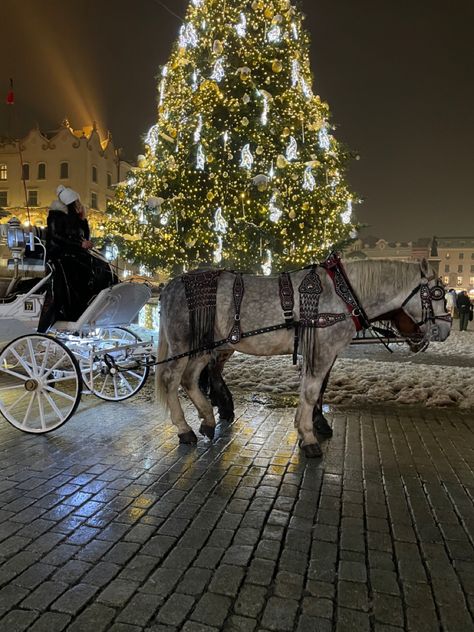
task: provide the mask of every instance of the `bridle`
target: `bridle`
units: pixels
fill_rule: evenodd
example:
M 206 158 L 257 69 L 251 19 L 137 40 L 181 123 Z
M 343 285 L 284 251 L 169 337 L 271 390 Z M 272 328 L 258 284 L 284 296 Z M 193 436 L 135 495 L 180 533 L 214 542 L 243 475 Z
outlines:
M 418 323 L 405 309 L 404 311 L 418 328 L 424 325 L 430 325 L 427 331 L 423 334 L 420 332 L 409 337 L 410 340 L 418 344 L 422 341 L 439 340 L 439 329 L 437 321 L 441 321 L 450 324 L 452 323 L 452 317 L 448 312 L 438 315 L 435 314 L 433 302 L 444 300 L 446 309 L 446 290 L 440 279 L 435 274 L 430 277 L 425 277 L 422 273 L 422 280 L 418 286 L 413 289 L 406 299 L 402 302 L 401 309 L 405 308 L 410 301 L 419 293 L 422 310 L 421 315 L 421 319 Z M 435 285 L 430 287 L 430 283 L 436 279 Z

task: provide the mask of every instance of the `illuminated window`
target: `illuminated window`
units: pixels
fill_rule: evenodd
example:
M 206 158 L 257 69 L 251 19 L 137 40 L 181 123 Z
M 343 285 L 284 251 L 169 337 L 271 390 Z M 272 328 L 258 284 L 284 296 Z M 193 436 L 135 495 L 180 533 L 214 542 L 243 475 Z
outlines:
M 38 191 L 34 190 L 28 190 L 28 206 L 31 207 L 37 207 L 38 205 Z
M 38 166 L 38 180 L 45 180 L 46 178 L 46 164 L 44 163 L 39 163 Z
M 447 285 L 449 284 L 449 276 L 445 276 L 444 279 L 444 284 Z
M 30 179 L 30 167 L 28 163 L 24 163 L 22 166 L 22 180 L 26 180 L 25 181 Z
M 8 168 L 6 164 L 0 164 L 0 180 L 4 181 L 7 180 L 8 176 Z
M 446 253 L 446 259 L 450 259 L 450 253 Z
M 96 166 L 92 166 L 92 181 L 95 183 L 97 183 L 98 179 L 97 167 Z
M 92 192 L 91 195 L 91 207 L 94 209 L 98 209 L 98 202 L 97 193 Z
M 463 278 L 462 276 L 458 276 L 457 279 L 457 284 L 458 286 L 462 286 L 463 282 Z
M 474 287 L 474 276 L 470 277 L 470 286 L 473 287 Z
M 0 191 L 0 207 L 7 207 L 8 205 L 8 192 L 6 191 Z
M 67 162 L 62 162 L 60 165 L 60 179 L 68 179 L 69 177 L 69 163 Z
M 445 273 L 449 273 L 450 271 L 450 267 L 449 265 L 445 265 Z
M 112 187 L 112 177 L 111 173 L 107 173 L 107 187 L 110 188 Z

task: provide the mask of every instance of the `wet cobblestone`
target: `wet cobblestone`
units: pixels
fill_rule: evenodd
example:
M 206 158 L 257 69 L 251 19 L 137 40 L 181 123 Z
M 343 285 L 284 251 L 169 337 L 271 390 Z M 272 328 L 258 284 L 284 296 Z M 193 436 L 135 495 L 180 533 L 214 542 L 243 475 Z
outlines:
M 377 408 L 362 410 L 334 410 L 330 415 L 335 437 L 324 444 L 324 459 L 307 462 L 297 451 L 292 409 L 267 409 L 258 403 L 239 403 L 236 423 L 220 430 L 213 446 L 201 439 L 196 449 L 179 446 L 173 429 L 151 404 L 142 399 L 121 404 L 88 403 L 60 430 L 48 436 L 24 436 L 3 422 L 0 428 L 0 631 L 175 632 L 237 631 L 242 632 L 382 632 L 407 631 L 474 632 L 474 419 L 455 411 Z

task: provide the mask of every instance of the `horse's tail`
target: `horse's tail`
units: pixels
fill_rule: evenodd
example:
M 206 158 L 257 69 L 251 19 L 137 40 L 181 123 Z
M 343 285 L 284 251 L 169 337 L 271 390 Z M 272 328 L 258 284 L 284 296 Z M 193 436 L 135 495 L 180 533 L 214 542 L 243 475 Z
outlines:
M 168 408 L 167 401 L 168 390 L 165 378 L 165 372 L 167 371 L 168 367 L 166 363 L 157 365 L 155 376 L 155 397 L 157 402 L 158 402 L 166 409 Z M 169 356 L 169 346 L 165 331 L 164 320 L 165 320 L 163 312 L 160 321 L 159 334 L 159 338 L 157 363 L 164 362 Z

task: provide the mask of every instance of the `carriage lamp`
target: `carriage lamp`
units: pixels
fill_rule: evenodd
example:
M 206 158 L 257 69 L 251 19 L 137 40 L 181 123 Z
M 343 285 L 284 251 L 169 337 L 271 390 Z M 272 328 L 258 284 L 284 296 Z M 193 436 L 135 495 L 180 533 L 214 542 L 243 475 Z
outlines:
M 15 260 L 19 260 L 22 256 L 26 246 L 25 235 L 20 222 L 15 216 L 8 222 L 7 233 L 7 244 L 12 254 L 12 258 Z

